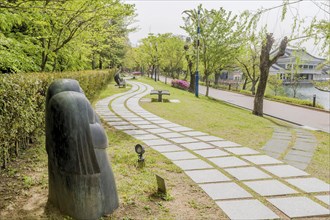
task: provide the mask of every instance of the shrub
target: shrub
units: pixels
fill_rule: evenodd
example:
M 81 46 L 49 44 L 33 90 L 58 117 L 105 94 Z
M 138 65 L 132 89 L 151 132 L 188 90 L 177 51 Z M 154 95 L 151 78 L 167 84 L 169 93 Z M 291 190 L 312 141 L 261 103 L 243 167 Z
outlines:
M 188 82 L 184 80 L 179 80 L 176 79 L 172 80 L 172 87 L 179 88 L 179 89 L 188 90 L 189 86 L 190 86 L 189 82 Z
M 115 70 L 109 71 L 91 71 L 75 72 L 53 73 L 39 73 L 17 74 L 0 74 L 0 159 L 2 162 L 4 168 L 10 158 L 18 155 L 19 149 L 26 147 L 30 141 L 35 139 L 39 136 L 44 133 L 45 103 L 45 98 L 48 87 L 54 79 L 63 78 L 71 78 L 77 80 L 84 91 L 86 96 L 89 100 L 93 100 L 99 91 L 107 85 L 113 78 Z
M 297 104 L 298 105 L 313 106 L 313 105 L 312 101 L 308 100 L 303 100 L 289 97 L 279 96 L 274 96 L 266 94 L 265 97 L 272 100 L 275 100 L 287 103 Z M 316 104 L 316 108 L 324 109 L 324 107 L 322 105 L 318 104 Z

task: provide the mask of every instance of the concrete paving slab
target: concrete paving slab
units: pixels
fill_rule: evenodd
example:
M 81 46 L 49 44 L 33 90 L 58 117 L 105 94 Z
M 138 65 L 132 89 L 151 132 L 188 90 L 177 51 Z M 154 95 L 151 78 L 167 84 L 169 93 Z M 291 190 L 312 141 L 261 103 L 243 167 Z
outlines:
M 200 159 L 194 159 L 192 160 L 176 160 L 172 162 L 175 164 L 183 170 L 198 170 L 214 168 L 211 165 Z
M 162 154 L 171 160 L 181 160 L 190 159 L 194 159 L 198 158 L 194 155 L 186 151 L 182 152 L 174 152 L 164 153 Z
M 143 142 L 149 146 L 153 146 L 166 145 L 170 145 L 171 143 L 163 139 L 156 139 L 154 140 L 143 140 Z
M 125 130 L 124 132 L 130 135 L 138 135 L 149 134 L 149 133 L 143 130 Z
M 161 133 L 157 135 L 164 137 L 165 138 L 174 138 L 179 137 L 183 137 L 185 136 L 179 133 L 171 132 L 169 133 Z
M 175 127 L 169 128 L 172 130 L 178 132 L 189 131 L 193 130 L 193 129 L 185 127 L 179 126 L 181 127 Z
M 151 124 L 149 125 L 138 125 L 139 128 L 146 129 L 155 129 L 160 128 L 160 127 L 156 125 Z
M 132 125 L 128 122 L 124 121 L 113 121 L 115 122 L 111 122 L 109 123 L 113 126 L 122 125 Z
M 257 151 L 247 147 L 234 147 L 230 148 L 223 148 L 226 150 L 234 154 L 239 155 L 250 155 L 259 154 L 261 153 Z
M 211 149 L 215 147 L 211 145 L 204 142 L 197 142 L 193 143 L 181 144 L 183 146 L 188 149 L 193 150 L 209 149 Z
M 194 182 L 199 183 L 205 183 L 220 182 L 224 182 L 229 181 L 231 180 L 219 171 L 215 169 L 211 169 L 209 170 L 201 170 L 185 171 L 185 172 Z
M 133 137 L 139 140 L 149 140 L 158 139 L 158 137 L 154 135 L 150 134 L 143 134 L 141 135 L 133 135 Z
M 275 166 L 263 166 L 262 168 L 275 175 L 279 177 L 285 178 L 286 177 L 294 177 L 305 176 L 309 176 L 309 174 L 305 172 L 290 165 L 277 165 Z
M 307 157 L 298 155 L 291 154 L 287 154 L 284 158 L 285 161 L 293 161 L 301 163 L 309 164 L 310 160 L 311 162 L 311 157 Z
M 188 132 L 183 132 L 181 133 L 187 136 L 193 137 L 198 136 L 204 136 L 209 134 L 207 134 L 202 132 L 196 131 L 186 131 Z
M 170 130 L 163 128 L 158 128 L 154 129 L 149 129 L 145 130 L 151 133 L 156 134 L 157 134 L 157 135 L 161 133 L 165 133 L 172 132 Z
M 114 128 L 116 128 L 118 130 L 131 130 L 138 129 L 138 128 L 132 125 L 126 125 L 128 126 L 124 125 L 120 125 L 122 126 L 114 126 Z
M 249 199 L 247 200 L 223 201 L 219 201 L 215 203 L 226 213 L 226 215 L 231 219 L 253 220 L 258 219 L 277 219 L 280 217 L 277 215 L 267 207 L 257 200 L 253 200 Z
M 255 167 L 241 167 L 239 168 L 233 168 L 225 169 L 229 174 L 233 176 L 237 179 L 242 181 L 243 180 L 248 180 L 265 179 L 270 178 L 272 177 Z
M 274 158 L 279 158 L 281 155 L 281 153 L 277 153 L 269 151 L 265 151 L 264 149 L 264 153 Z
M 306 197 L 291 197 L 287 198 L 277 198 L 267 199 L 267 200 L 291 218 L 298 217 L 309 217 L 316 216 L 314 217 L 328 215 L 330 214 L 330 210 L 325 208 Z
M 290 165 L 295 167 L 301 170 L 305 170 L 307 168 L 308 164 L 304 163 L 297 162 L 288 160 L 285 160 L 283 161 Z
M 180 125 L 172 123 L 162 123 L 164 124 L 160 124 L 158 125 L 165 128 L 169 128 L 180 127 Z
M 200 136 L 198 137 L 194 137 L 196 138 L 203 141 L 221 141 L 225 139 L 223 139 L 218 137 L 212 136 Z
M 249 165 L 249 164 L 242 160 L 236 157 L 231 156 L 229 157 L 225 157 L 213 158 L 209 158 L 209 160 L 218 166 L 222 168 L 231 167 L 245 166 Z
M 315 196 L 315 197 L 325 203 L 330 206 L 330 195 L 318 195 L 320 196 Z
M 223 151 L 219 149 L 207 149 L 205 150 L 195 150 L 194 152 L 206 158 L 217 157 L 223 156 L 227 156 L 229 155 L 228 153 Z
M 198 140 L 188 137 L 184 137 L 180 138 L 170 138 L 168 139 L 176 143 L 187 143 L 198 142 Z
M 313 153 L 312 152 L 308 152 L 295 149 L 291 149 L 288 153 L 287 155 L 298 155 L 306 157 L 312 157 L 313 155 Z
M 163 152 L 170 152 L 181 151 L 185 151 L 184 149 L 175 145 L 171 144 L 169 145 L 153 146 L 150 147 L 157 151 L 162 153 Z
M 261 149 L 264 150 L 266 152 L 272 152 L 277 154 L 281 154 L 287 150 L 288 146 L 275 146 L 277 147 L 271 146 L 265 146 Z
M 199 186 L 214 200 L 233 199 L 250 198 L 253 196 L 252 195 L 235 183 L 212 183 L 210 184 L 200 184 Z
M 216 141 L 214 142 L 208 142 L 211 144 L 220 148 L 229 147 L 235 147 L 242 146 L 238 144 L 230 141 Z
M 260 180 L 258 181 L 244 182 L 247 186 L 262 196 L 274 196 L 283 195 L 294 194 L 298 193 L 298 192 L 284 184 L 277 180 Z
M 254 156 L 243 156 L 242 158 L 247 160 L 257 165 L 275 164 L 279 164 L 283 163 L 283 162 L 266 155 L 258 155 Z
M 137 125 L 151 125 L 151 123 L 147 121 L 131 121 L 132 124 Z
M 313 178 L 305 178 L 287 179 L 286 181 L 300 189 L 304 191 L 309 193 L 316 192 L 330 192 L 330 185 L 316 178 L 312 177 Z

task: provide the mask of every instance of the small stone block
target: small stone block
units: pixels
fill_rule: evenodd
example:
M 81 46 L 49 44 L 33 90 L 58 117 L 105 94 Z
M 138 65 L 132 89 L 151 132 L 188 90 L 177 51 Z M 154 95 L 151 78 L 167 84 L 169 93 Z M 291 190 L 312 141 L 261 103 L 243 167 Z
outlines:
M 316 192 L 330 192 L 330 185 L 318 179 L 313 177 L 314 178 L 305 178 L 289 179 L 286 181 L 293 185 L 302 190 L 309 193 Z
M 322 195 L 318 196 L 315 196 L 315 197 L 325 203 L 330 206 L 330 195 Z
M 162 127 L 167 128 L 181 127 L 180 126 L 180 125 L 172 123 L 164 123 L 159 125 Z
M 131 121 L 132 124 L 137 125 L 150 125 L 152 124 L 146 121 Z
M 234 157 L 223 157 L 219 158 L 210 158 L 209 160 L 214 163 L 218 166 L 222 168 L 228 167 L 232 167 L 245 166 L 249 165 L 249 164 L 242 160 L 238 158 Z
M 212 170 L 203 170 L 185 171 L 185 172 L 194 182 L 199 183 L 205 183 L 220 182 L 229 181 L 231 180 L 219 171 L 215 169 L 210 169 Z
M 244 182 L 244 184 L 245 184 L 256 192 L 262 196 L 270 196 L 285 195 L 298 193 L 298 192 L 289 187 L 282 183 L 277 180 L 262 180 L 260 181 Z
M 235 147 L 242 146 L 238 144 L 230 141 L 217 141 L 215 142 L 208 142 L 213 145 L 221 148 L 228 147 Z
M 185 152 L 174 152 L 164 153 L 162 154 L 171 160 L 178 160 L 193 159 L 197 158 L 196 156 L 188 152 L 184 151 Z
M 306 197 L 290 197 L 288 198 L 279 198 L 267 199 L 267 200 L 291 218 L 298 217 L 324 216 L 330 214 L 329 210 L 318 204 Z
M 250 200 L 246 200 L 224 201 L 219 201 L 215 203 L 227 214 L 227 216 L 231 219 L 243 219 L 247 220 L 264 219 L 278 219 L 279 217 L 267 207 L 257 200 L 252 200 L 248 199 Z
M 223 139 L 218 137 L 212 136 L 198 136 L 200 137 L 195 137 L 198 139 L 204 141 L 221 141 L 225 139 Z
M 228 153 L 223 151 L 219 149 L 209 149 L 205 150 L 199 150 L 193 151 L 196 153 L 202 156 L 207 158 L 214 157 L 226 156 L 230 155 Z
M 115 122 L 109 122 L 112 126 L 123 125 L 129 125 L 131 124 L 125 121 L 117 121 Z
M 309 174 L 290 165 L 280 165 L 276 166 L 263 166 L 262 168 L 275 175 L 279 177 L 285 178 L 286 177 L 293 177 L 304 176 L 308 176 Z
M 175 164 L 183 170 L 194 170 L 207 169 L 214 168 L 211 165 L 200 159 L 195 159 L 193 160 L 181 160 L 173 161 L 174 165 Z
M 204 184 L 198 185 L 214 200 L 231 199 L 250 198 L 253 196 L 250 194 L 238 185 L 235 183 L 212 183 L 210 184 Z
M 253 167 L 244 167 L 242 168 L 235 168 L 225 169 L 226 171 L 237 179 L 240 180 L 248 180 L 261 179 L 270 178 L 272 177 L 257 168 Z
M 279 164 L 284 163 L 280 161 L 269 156 L 265 155 L 258 155 L 256 156 L 243 156 L 242 158 L 247 160 L 257 165 L 272 164 Z
M 234 154 L 239 155 L 245 155 L 260 154 L 259 152 L 247 147 L 234 147 L 232 148 L 224 148 L 228 151 Z
M 176 143 L 186 143 L 197 142 L 198 140 L 192 138 L 186 137 L 182 137 L 184 138 L 174 138 L 168 139 Z
M 175 145 L 162 145 L 160 146 L 151 146 L 151 148 L 157 151 L 162 153 L 163 152 L 170 152 L 179 151 L 183 151 L 185 150 Z
M 167 145 L 171 144 L 171 143 L 165 140 L 161 139 L 157 139 L 155 140 L 144 140 L 143 142 L 149 146 L 156 146 L 163 145 Z
M 193 150 L 208 149 L 213 148 L 215 147 L 211 145 L 203 142 L 199 142 L 195 143 L 191 143 L 183 144 L 181 145 L 188 149 Z

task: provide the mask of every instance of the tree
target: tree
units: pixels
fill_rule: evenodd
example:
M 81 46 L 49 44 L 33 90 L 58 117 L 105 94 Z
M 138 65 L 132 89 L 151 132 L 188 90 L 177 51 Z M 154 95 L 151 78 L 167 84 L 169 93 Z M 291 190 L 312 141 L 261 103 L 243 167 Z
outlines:
M 270 58 L 270 53 L 273 45 L 275 41 L 272 33 L 270 33 L 266 35 L 266 39 L 263 41 L 261 50 L 260 59 L 260 67 L 259 65 L 260 73 L 260 79 L 254 101 L 253 115 L 254 114 L 258 116 L 263 116 L 263 100 L 266 87 L 270 68 L 280 57 L 284 55 L 287 46 L 288 40 L 286 36 L 281 42 L 278 51 L 275 55 L 274 57 Z
M 283 84 L 283 80 L 279 78 L 279 75 L 270 75 L 268 79 L 268 83 L 272 86 L 274 91 L 274 95 L 277 96 Z
M 197 43 L 197 32 L 196 32 L 198 20 L 198 10 L 200 10 L 200 20 L 201 34 L 200 32 L 201 61 L 203 69 L 204 78 L 207 84 L 206 96 L 208 96 L 209 88 L 209 76 L 217 71 L 221 70 L 229 66 L 239 50 L 240 46 L 240 39 L 239 37 L 242 30 L 242 25 L 240 27 L 236 16 L 220 7 L 219 11 L 214 9 L 210 10 L 204 9 L 200 4 L 197 9 L 189 10 L 182 12 L 188 17 L 184 17 L 185 25 L 180 28 L 184 29 L 187 32 L 194 43 Z

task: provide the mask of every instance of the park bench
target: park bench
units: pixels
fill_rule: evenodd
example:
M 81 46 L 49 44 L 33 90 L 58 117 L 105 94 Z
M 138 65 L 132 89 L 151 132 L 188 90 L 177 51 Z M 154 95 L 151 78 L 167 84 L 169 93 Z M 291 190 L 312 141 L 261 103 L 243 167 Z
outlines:
M 170 92 L 167 90 L 151 90 L 150 95 L 158 95 L 158 102 L 162 102 L 163 99 L 162 98 L 163 95 L 170 95 Z

